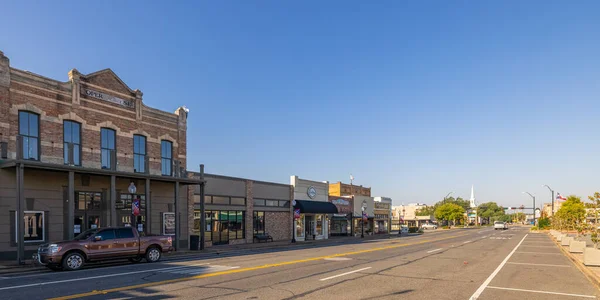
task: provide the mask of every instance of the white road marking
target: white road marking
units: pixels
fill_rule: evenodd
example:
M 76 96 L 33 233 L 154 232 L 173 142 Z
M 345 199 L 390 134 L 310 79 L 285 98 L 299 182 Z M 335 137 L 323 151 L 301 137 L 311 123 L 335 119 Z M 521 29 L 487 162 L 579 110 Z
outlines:
M 573 294 L 554 292 L 544 291 L 530 290 L 522 289 L 510 288 L 496 287 L 492 286 L 488 286 L 488 288 L 492 289 L 507 290 L 514 291 L 527 292 L 536 293 L 551 294 L 555 295 L 572 296 L 577 297 L 592 298 L 596 298 L 596 296 L 589 295 Z
M 538 266 L 558 267 L 570 267 L 570 265 L 563 265 L 547 264 L 543 264 L 527 263 L 509 262 L 507 264 L 523 265 Z
M 437 249 L 432 250 L 426 252 L 428 253 L 431 253 L 443 250 L 443 248 L 439 248 Z
M 463 244 L 466 244 L 472 242 L 470 240 L 468 241 L 463 242 Z
M 329 258 L 325 258 L 324 260 L 333 261 L 346 261 L 351 260 L 351 258 L 343 257 L 327 257 Z
M 515 253 L 533 254 L 537 254 L 552 255 L 563 255 L 560 253 L 552 253 L 536 252 L 528 252 L 520 251 Z
M 371 268 L 372 267 L 367 267 L 365 268 L 364 268 L 348 272 L 340 274 L 325 278 L 320 279 L 319 281 L 324 281 L 335 278 L 347 275 L 354 273 L 355 273 L 366 270 Z
M 470 298 L 470 300 L 474 300 L 478 298 L 484 290 L 489 284 L 492 280 L 499 272 L 515 252 L 528 235 L 527 233 L 523 238 L 501 263 L 494 271 L 482 284 L 475 292 Z
M 553 248 L 556 246 L 535 246 L 523 245 L 520 247 L 529 247 L 544 248 Z
M 166 268 L 162 268 L 146 270 L 129 272 L 120 273 L 103 275 L 88 277 L 69 279 L 66 280 L 50 281 L 30 284 L 14 286 L 4 287 L 0 288 L 0 291 L 4 290 L 17 289 L 27 287 L 41 286 L 62 283 L 74 282 L 101 278 L 112 277 L 127 275 L 137 274 L 151 272 L 159 272 L 167 270 L 176 270 L 188 267 L 194 266 L 207 265 L 207 263 L 198 264 L 187 266 L 181 266 Z

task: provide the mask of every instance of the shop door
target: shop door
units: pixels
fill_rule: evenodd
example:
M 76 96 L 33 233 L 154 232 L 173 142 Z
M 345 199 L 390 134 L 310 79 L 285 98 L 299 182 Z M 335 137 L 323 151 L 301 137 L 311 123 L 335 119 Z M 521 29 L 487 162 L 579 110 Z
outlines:
M 212 239 L 213 245 L 219 245 L 228 244 L 229 242 L 229 222 L 227 221 L 213 221 L 213 226 L 216 230 L 217 231 L 213 232 Z
M 101 205 L 103 201 L 101 192 L 75 192 L 75 199 L 76 199 L 74 215 L 74 225 L 73 232 L 75 236 L 84 231 L 101 227 L 102 205 Z

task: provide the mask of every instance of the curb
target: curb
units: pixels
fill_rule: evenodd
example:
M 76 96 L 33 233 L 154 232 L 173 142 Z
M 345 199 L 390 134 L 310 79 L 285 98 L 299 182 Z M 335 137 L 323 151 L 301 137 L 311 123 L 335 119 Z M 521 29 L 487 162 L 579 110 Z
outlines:
M 568 251 L 563 248 L 557 241 L 550 236 L 551 240 L 556 244 L 561 251 L 567 258 L 573 262 L 573 263 L 586 277 L 596 288 L 600 290 L 600 276 L 598 275 L 594 272 L 589 269 L 581 262 Z

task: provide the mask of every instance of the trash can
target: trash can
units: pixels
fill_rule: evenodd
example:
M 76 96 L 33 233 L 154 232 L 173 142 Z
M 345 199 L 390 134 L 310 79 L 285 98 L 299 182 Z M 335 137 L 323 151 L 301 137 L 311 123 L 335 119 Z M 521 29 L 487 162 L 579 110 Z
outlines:
M 199 235 L 190 235 L 190 250 L 198 250 L 199 248 L 199 241 L 200 243 Z

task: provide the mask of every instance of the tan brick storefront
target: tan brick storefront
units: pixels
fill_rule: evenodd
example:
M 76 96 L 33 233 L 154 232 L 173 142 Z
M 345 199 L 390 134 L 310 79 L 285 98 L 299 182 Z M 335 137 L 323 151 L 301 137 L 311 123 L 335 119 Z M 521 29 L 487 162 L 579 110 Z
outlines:
M 204 232 L 205 246 L 209 246 L 240 244 L 258 242 L 254 237 L 258 234 L 268 234 L 275 240 L 291 240 L 292 213 L 291 206 L 293 191 L 290 185 L 240 178 L 210 174 L 205 174 L 205 216 L 206 220 Z M 201 234 L 200 188 L 195 191 L 194 200 L 195 219 L 192 231 L 197 235 Z M 200 174 L 194 173 L 195 177 L 199 178 Z
M 143 105 L 143 92 L 130 89 L 112 70 L 107 69 L 85 75 L 74 69 L 68 72 L 68 81 L 59 81 L 11 67 L 9 59 L 0 52 L 0 208 L 0 259 L 18 256 L 22 259 L 40 244 L 69 238 L 86 229 L 105 226 L 141 225 L 140 230 L 149 233 L 163 233 L 163 213 L 175 213 L 177 248 L 188 247 L 189 228 L 193 221 L 189 216 L 193 198 L 187 187 L 201 184 L 200 180 L 187 178 L 186 155 L 187 111 L 182 106 L 172 114 Z M 141 204 L 141 214 L 135 218 L 131 216 L 131 204 L 138 200 Z M 127 189 L 133 184 L 137 189 L 131 195 Z M 22 219 L 23 223 L 14 221 Z

